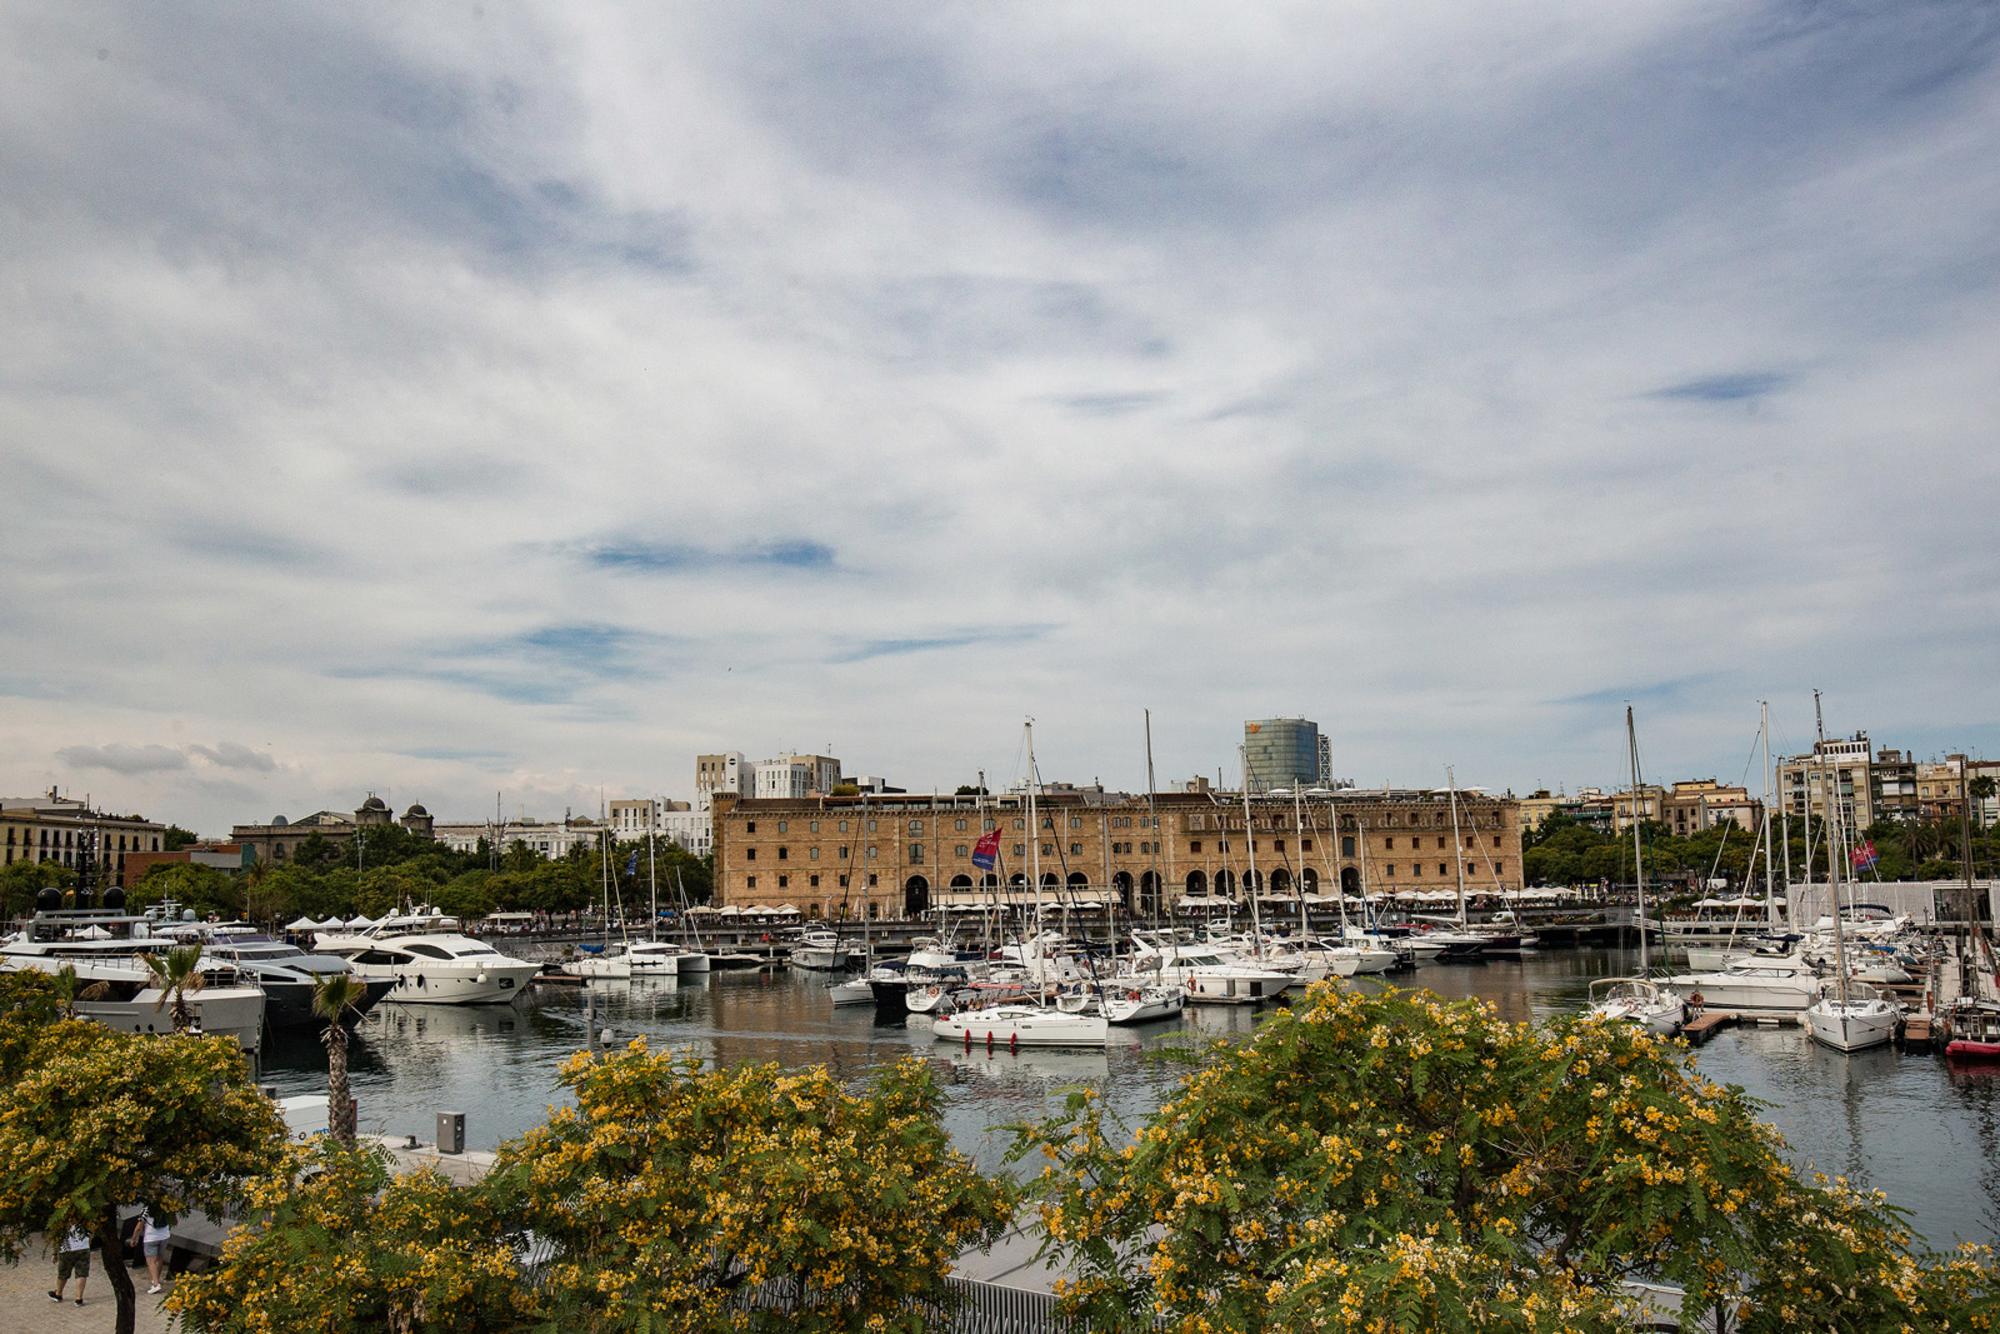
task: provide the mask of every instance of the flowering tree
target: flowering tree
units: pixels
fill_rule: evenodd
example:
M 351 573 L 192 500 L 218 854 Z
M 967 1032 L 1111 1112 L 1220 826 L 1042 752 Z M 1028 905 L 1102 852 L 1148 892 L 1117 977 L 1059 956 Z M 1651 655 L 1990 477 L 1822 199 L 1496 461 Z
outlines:
M 655 1053 L 637 1041 L 621 1054 L 575 1057 L 562 1072 L 578 1103 L 504 1149 L 490 1184 L 510 1200 L 504 1211 L 549 1248 L 539 1281 L 544 1311 L 562 1327 L 693 1331 L 719 1327 L 780 1330 L 919 1329 L 945 1297 L 949 1266 L 962 1249 L 995 1237 L 1012 1212 L 1009 1192 L 952 1149 L 940 1120 L 940 1092 L 926 1064 L 912 1059 L 883 1072 L 863 1092 L 849 1092 L 822 1067 L 790 1073 L 773 1064 L 710 1070 L 691 1054 Z M 781 1303 L 781 1309 L 743 1309 L 759 1293 Z
M 1074 1097 L 1066 1116 L 1021 1130 L 1016 1154 L 1041 1153 L 1049 1160 L 1037 1186 L 1050 1249 L 1072 1267 L 1066 1301 L 1104 1328 L 1251 1329 L 1417 1328 L 1555 1330 L 1623 1327 L 1635 1316 L 1622 1281 L 1651 1280 L 1683 1286 L 1687 1321 L 1722 1307 L 1753 1329 L 1962 1326 L 1995 1313 L 2000 1280 L 1984 1250 L 1944 1258 L 1917 1254 L 1895 1211 L 1841 1183 L 1805 1182 L 1783 1161 L 1779 1139 L 1741 1092 L 1700 1078 L 1687 1052 L 1632 1025 L 1571 1017 L 1541 1028 L 1503 1022 L 1487 1004 L 1391 991 L 1375 995 L 1318 986 L 1298 1012 L 1279 1011 L 1248 1044 L 1221 1047 L 1126 1144 L 1092 1095 Z
M 187 1329 L 208 1334 L 420 1334 L 527 1327 L 532 1308 L 512 1244 L 483 1190 L 457 1188 L 433 1171 L 393 1177 L 379 1148 L 347 1148 L 329 1136 L 289 1151 L 278 1169 L 252 1186 L 248 1198 L 261 1223 L 231 1234 L 217 1268 L 183 1277 L 165 1303 Z
M 822 1067 L 790 1074 L 773 1065 L 710 1070 L 692 1056 L 652 1052 L 638 1042 L 619 1054 L 575 1057 L 562 1072 L 577 1102 L 502 1150 L 495 1168 L 475 1187 L 453 1189 L 431 1173 L 389 1179 L 378 1156 L 329 1144 L 295 1154 L 252 1194 L 269 1219 L 261 1230 L 234 1235 L 215 1271 L 183 1280 L 169 1302 L 187 1329 L 204 1334 L 411 1332 L 526 1329 L 671 1331 L 924 1329 L 933 1325 L 952 1260 L 965 1248 L 993 1237 L 1010 1215 L 1010 1193 L 952 1150 L 939 1118 L 939 1090 L 921 1061 L 893 1067 L 861 1091 L 848 1091 Z
M 6 1040 L 4 1031 L 21 1023 L 17 1015 L 0 1017 L 0 1048 L 17 1054 L 17 1069 L 0 1086 L 0 1161 L 10 1165 L 0 1176 L 0 1256 L 16 1259 L 27 1236 L 37 1231 L 54 1238 L 82 1228 L 103 1246 L 108 1280 L 116 1297 L 118 1334 L 132 1334 L 136 1310 L 131 1277 L 122 1263 L 121 1205 L 143 1204 L 153 1216 L 170 1220 L 195 1211 L 222 1212 L 236 1200 L 242 1179 L 269 1169 L 284 1135 L 280 1115 L 257 1087 L 233 1038 L 123 1036 L 89 1021 L 64 1020 L 45 1025 L 31 1047 Z

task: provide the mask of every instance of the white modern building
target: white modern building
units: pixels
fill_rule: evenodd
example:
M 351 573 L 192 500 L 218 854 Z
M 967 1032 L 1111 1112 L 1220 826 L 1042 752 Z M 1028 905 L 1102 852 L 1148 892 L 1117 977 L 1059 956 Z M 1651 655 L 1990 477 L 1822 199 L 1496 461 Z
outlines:
M 604 827 L 589 818 L 570 818 L 559 822 L 524 819 L 495 823 L 491 821 L 455 824 L 438 823 L 433 829 L 437 841 L 462 853 L 476 852 L 482 839 L 505 853 L 518 842 L 545 858 L 556 859 L 568 856 L 573 846 L 594 847 Z

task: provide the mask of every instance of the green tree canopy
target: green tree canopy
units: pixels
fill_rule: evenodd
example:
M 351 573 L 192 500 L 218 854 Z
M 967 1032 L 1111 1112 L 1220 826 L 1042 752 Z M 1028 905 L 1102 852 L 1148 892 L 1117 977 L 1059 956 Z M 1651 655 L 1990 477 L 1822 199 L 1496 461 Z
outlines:
M 72 1020 L 37 1025 L 38 1038 L 26 1042 L 18 1075 L 0 1084 L 0 1159 L 10 1166 L 0 1177 L 0 1256 L 15 1260 L 31 1233 L 60 1237 L 74 1227 L 92 1233 L 110 1256 L 122 1254 L 121 1205 L 139 1204 L 166 1221 L 197 1211 L 223 1212 L 239 1198 L 242 1181 L 270 1170 L 284 1137 L 283 1121 L 256 1084 L 233 1038 L 125 1036 L 90 1021 Z M 131 1334 L 136 1316 L 130 1274 L 122 1264 L 106 1264 L 116 1301 L 118 1334 Z M 26 1019 L 17 1012 L 0 1016 L 0 1053 L 13 1045 Z
M 392 1177 L 385 1156 L 375 1147 L 345 1148 L 329 1137 L 288 1151 L 278 1169 L 251 1187 L 250 1204 L 264 1214 L 262 1227 L 239 1229 L 226 1242 L 218 1267 L 180 1278 L 165 1302 L 186 1329 L 207 1334 L 369 1334 L 385 1330 L 422 1334 L 531 1328 L 534 1300 L 517 1263 L 514 1245 L 493 1209 L 491 1191 L 459 1188 L 431 1170 Z
M 1092 1095 L 1078 1095 L 1066 1116 L 1022 1131 L 1018 1150 L 1048 1156 L 1039 1190 L 1050 1250 L 1079 1276 L 1066 1297 L 1101 1329 L 1230 1330 L 1367 1327 L 1376 1318 L 1397 1329 L 1560 1329 L 1622 1326 L 1628 1318 L 1621 1281 L 1636 1278 L 1684 1286 L 1690 1320 L 1721 1305 L 1755 1331 L 1815 1328 L 1965 1328 L 2000 1311 L 2000 1280 L 1986 1251 L 1945 1258 L 1923 1254 L 1881 1198 L 1801 1179 L 1783 1160 L 1780 1141 L 1740 1090 L 1703 1080 L 1686 1050 L 1629 1025 L 1572 1017 L 1541 1027 L 1504 1023 L 1488 1004 L 1397 992 L 1366 994 L 1319 985 L 1299 1011 L 1278 1011 L 1248 1044 L 1221 1047 L 1126 1144 Z

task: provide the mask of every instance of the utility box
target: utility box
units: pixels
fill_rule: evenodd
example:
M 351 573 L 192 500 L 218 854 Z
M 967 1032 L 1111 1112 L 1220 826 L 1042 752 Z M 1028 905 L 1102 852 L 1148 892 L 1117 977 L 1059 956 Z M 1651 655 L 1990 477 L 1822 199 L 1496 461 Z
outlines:
M 466 1115 L 461 1112 L 442 1112 L 437 1114 L 437 1128 L 436 1139 L 437 1149 L 440 1154 L 460 1154 L 464 1152 Z

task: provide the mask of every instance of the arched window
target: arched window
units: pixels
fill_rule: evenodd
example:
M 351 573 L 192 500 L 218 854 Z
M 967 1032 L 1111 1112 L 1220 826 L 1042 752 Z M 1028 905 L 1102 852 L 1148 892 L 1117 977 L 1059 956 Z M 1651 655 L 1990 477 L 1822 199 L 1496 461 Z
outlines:
M 1191 896 L 1205 896 L 1208 890 L 1207 879 L 1204 873 L 1199 870 L 1189 871 L 1185 881 L 1185 892 Z
M 1214 891 L 1218 896 L 1233 897 L 1235 892 L 1235 879 L 1231 872 L 1225 869 L 1217 872 L 1214 878 Z

